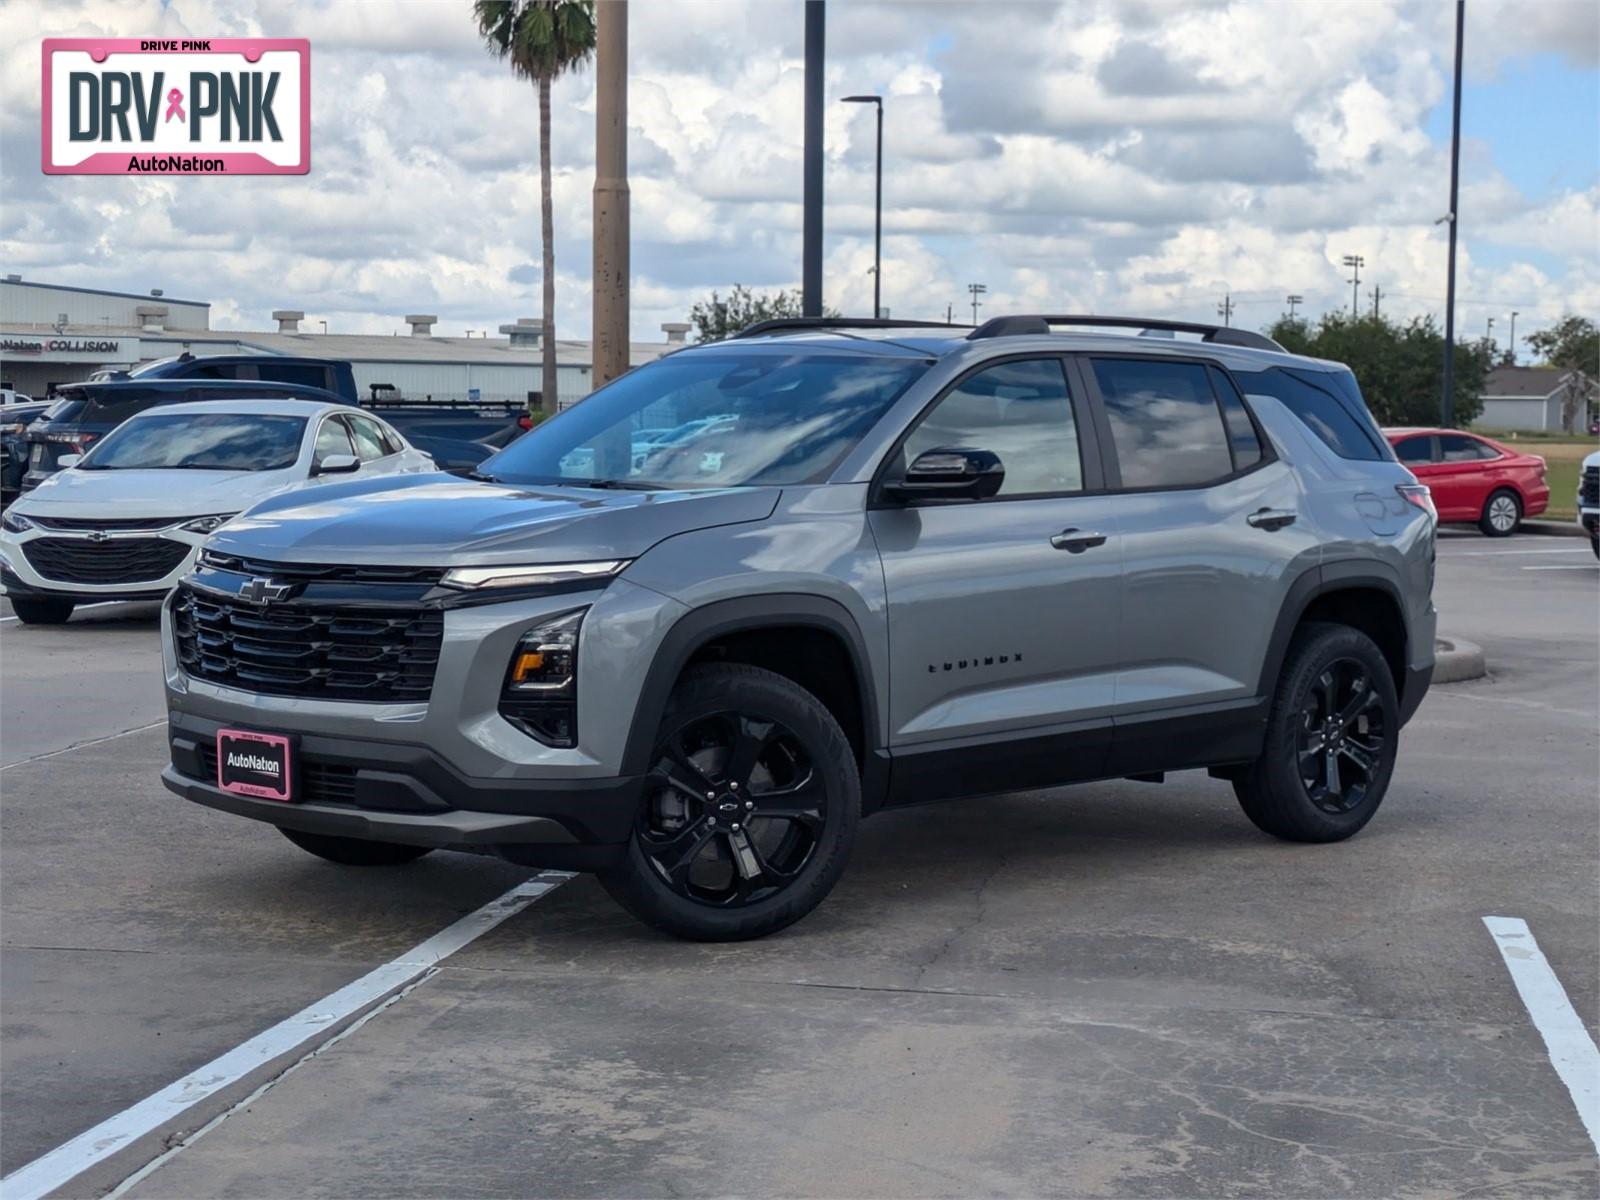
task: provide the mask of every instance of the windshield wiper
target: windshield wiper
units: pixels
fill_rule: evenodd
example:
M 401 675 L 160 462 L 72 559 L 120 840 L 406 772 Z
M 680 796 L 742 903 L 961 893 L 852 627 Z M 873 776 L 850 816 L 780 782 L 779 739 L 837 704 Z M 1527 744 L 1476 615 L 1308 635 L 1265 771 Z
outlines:
M 478 471 L 474 469 L 467 472 L 467 478 L 476 481 L 498 483 L 502 481 L 494 475 Z
M 657 490 L 665 490 L 665 485 L 645 481 L 614 479 L 604 479 L 590 480 L 572 479 L 561 481 L 569 486 L 610 490 L 652 491 Z

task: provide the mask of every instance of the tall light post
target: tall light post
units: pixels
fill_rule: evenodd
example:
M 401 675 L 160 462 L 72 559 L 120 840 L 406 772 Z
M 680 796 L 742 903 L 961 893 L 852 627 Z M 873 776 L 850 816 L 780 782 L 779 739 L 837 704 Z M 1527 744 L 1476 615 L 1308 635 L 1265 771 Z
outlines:
M 1342 261 L 1344 266 L 1353 268 L 1352 288 L 1352 318 L 1358 317 L 1360 270 L 1364 263 L 1364 257 L 1359 255 L 1344 255 Z
M 883 106 L 882 97 L 877 95 L 856 95 L 843 98 L 844 103 L 870 103 L 876 105 L 876 165 L 874 267 L 874 293 L 873 318 L 882 316 L 881 297 L 881 243 L 882 221 L 883 145 Z
M 1445 218 L 1448 223 L 1448 253 L 1443 376 L 1441 404 L 1441 425 L 1446 428 L 1452 427 L 1453 416 L 1454 331 L 1459 185 L 1459 169 L 1464 21 L 1464 0 L 1457 0 L 1455 38 L 1452 137 L 1449 208 Z
M 973 312 L 973 325 L 977 326 L 977 314 L 981 303 L 980 297 L 988 291 L 986 284 L 972 283 L 966 286 L 971 298 L 971 304 Z
M 806 0 L 804 12 L 804 86 L 802 256 L 802 316 L 822 317 L 823 263 L 824 122 L 826 10 L 824 0 Z
M 1491 347 L 1492 353 L 1493 341 L 1492 331 L 1495 323 L 1495 318 L 1489 315 L 1486 320 L 1485 340 L 1489 342 Z
M 598 388 L 627 372 L 630 365 L 629 308 L 630 259 L 630 194 L 627 165 L 627 98 L 628 6 L 625 0 L 610 0 L 596 10 L 596 170 L 592 196 L 593 242 L 592 330 L 593 342 L 593 385 Z
M 1295 311 L 1297 307 L 1305 301 L 1302 294 L 1289 294 L 1286 298 L 1286 302 L 1288 306 L 1288 317 L 1290 321 L 1295 321 Z

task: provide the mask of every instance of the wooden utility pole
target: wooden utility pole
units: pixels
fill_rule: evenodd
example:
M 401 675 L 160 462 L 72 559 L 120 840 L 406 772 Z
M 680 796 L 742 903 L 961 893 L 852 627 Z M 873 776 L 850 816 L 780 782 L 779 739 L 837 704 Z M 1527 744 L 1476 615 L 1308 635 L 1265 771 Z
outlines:
M 802 263 L 802 316 L 822 316 L 824 144 L 825 42 L 826 18 L 824 0 L 806 0 L 804 12 L 804 52 Z
M 596 173 L 593 194 L 593 384 L 597 388 L 625 373 L 630 367 L 629 304 L 630 256 L 630 198 L 627 171 L 627 32 L 628 6 L 626 0 L 605 0 L 596 6 Z

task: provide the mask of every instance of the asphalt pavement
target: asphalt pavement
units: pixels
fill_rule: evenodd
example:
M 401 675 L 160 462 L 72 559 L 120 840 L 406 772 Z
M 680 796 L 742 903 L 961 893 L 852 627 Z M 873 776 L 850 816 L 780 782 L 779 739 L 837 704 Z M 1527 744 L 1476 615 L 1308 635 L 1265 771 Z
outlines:
M 643 930 L 582 875 L 535 900 L 427 971 L 400 997 L 253 1096 L 221 1093 L 163 1128 L 169 1153 L 127 1189 L 132 1196 L 849 1196 L 1094 1195 L 1121 1196 L 1592 1196 L 1599 1181 L 1594 1144 L 1483 918 L 1523 919 L 1592 1038 L 1600 1005 L 1596 872 L 1600 835 L 1600 569 L 1581 539 L 1444 537 L 1436 593 L 1442 629 L 1485 647 L 1489 676 L 1433 690 L 1407 731 L 1386 805 L 1363 834 L 1336 847 L 1291 846 L 1257 833 L 1224 784 L 1195 773 L 903 810 L 868 821 L 845 879 L 822 908 L 781 936 L 733 947 L 683 944 Z M 0 609 L 0 1164 L 9 1173 L 387 963 L 524 881 L 529 873 L 488 858 L 438 853 L 402 869 L 351 872 L 310 858 L 269 830 L 177 801 L 155 779 L 164 758 L 154 612 L 149 606 L 88 609 L 64 630 L 21 628 Z M 103 1192 L 139 1164 L 83 1176 L 66 1194 Z M 178 1137 L 244 1101 L 197 1139 Z

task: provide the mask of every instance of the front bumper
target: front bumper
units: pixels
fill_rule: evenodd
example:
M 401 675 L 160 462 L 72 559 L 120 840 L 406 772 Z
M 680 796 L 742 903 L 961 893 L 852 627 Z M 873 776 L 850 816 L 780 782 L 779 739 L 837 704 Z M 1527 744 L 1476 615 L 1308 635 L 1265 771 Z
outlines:
M 216 785 L 214 748 L 221 722 L 174 710 L 169 721 L 170 764 L 162 772 L 163 785 L 181 797 L 232 814 L 311 833 L 436 847 L 491 848 L 526 865 L 591 870 L 613 864 L 626 846 L 643 786 L 640 777 L 599 777 L 556 779 L 485 779 L 466 776 L 425 746 L 301 734 L 297 746 L 303 802 L 288 804 L 227 793 Z
M 18 534 L 8 530 L 0 531 L 0 590 L 7 594 L 66 599 L 81 603 L 108 600 L 158 599 L 169 593 L 190 570 L 207 535 L 170 528 L 161 530 L 110 533 L 102 544 L 110 546 L 132 538 L 151 540 L 158 538 L 188 547 L 184 557 L 170 570 L 158 578 L 106 584 L 59 579 L 43 574 L 29 561 L 24 548 L 28 542 L 45 537 L 91 543 L 86 532 L 34 529 Z

